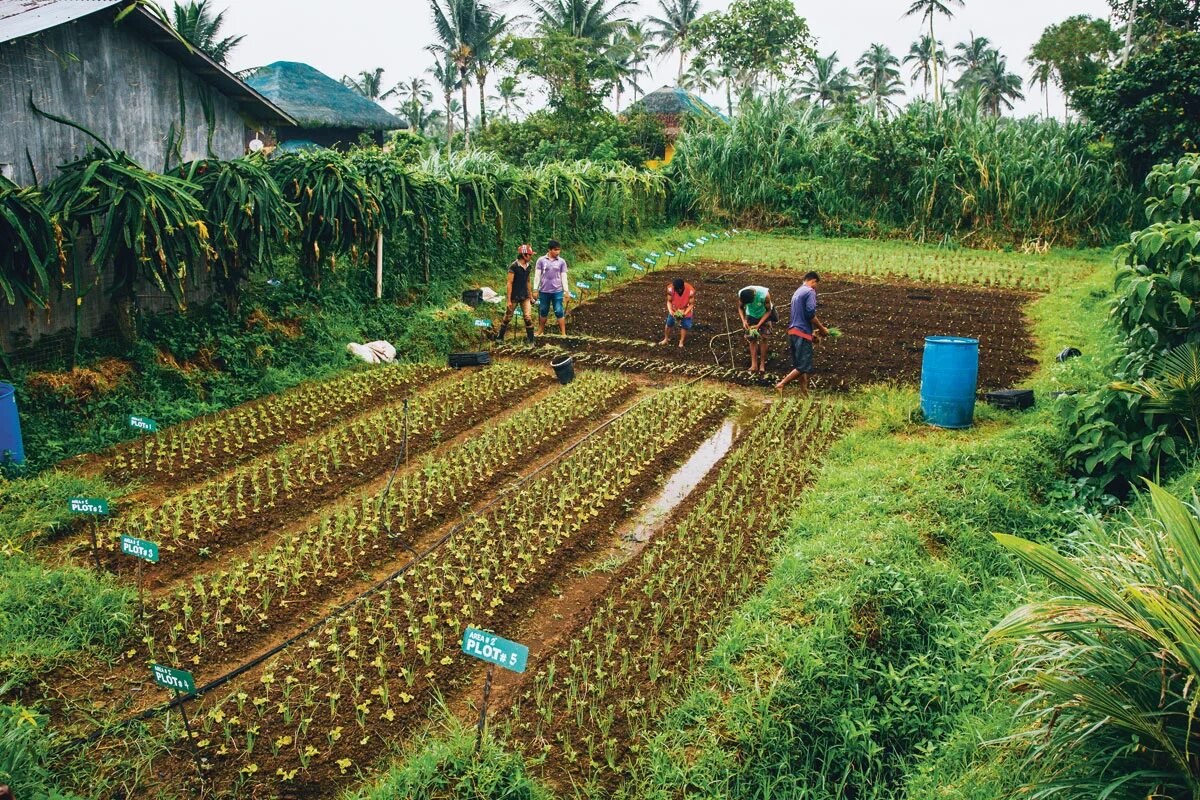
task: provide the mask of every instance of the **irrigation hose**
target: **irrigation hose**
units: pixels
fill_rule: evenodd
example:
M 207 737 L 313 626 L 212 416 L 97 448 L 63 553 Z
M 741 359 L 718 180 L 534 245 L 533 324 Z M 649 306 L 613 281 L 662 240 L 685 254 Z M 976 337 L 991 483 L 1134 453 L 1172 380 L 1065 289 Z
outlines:
M 68 746 L 72 748 L 92 743 L 135 722 L 149 720 L 191 700 L 209 693 L 261 664 L 298 641 L 307 637 L 333 618 L 340 616 L 366 599 L 376 594 L 416 565 L 441 548 L 473 519 L 490 509 L 511 493 L 550 467 L 558 463 L 578 448 L 650 399 L 654 395 L 648 395 L 620 413 L 599 425 L 556 456 L 503 490 L 484 506 L 466 516 L 427 548 L 394 572 L 361 593 L 333 609 L 329 614 L 253 659 L 199 687 L 190 694 L 178 695 L 169 701 L 97 730 L 86 736 L 72 740 Z M 693 385 L 710 374 L 711 369 L 684 384 L 685 388 Z

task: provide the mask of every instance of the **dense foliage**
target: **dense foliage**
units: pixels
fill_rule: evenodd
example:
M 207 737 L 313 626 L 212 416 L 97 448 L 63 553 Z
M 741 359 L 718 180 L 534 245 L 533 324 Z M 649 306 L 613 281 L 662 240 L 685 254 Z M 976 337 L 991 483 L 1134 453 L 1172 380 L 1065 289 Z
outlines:
M 1195 797 L 1200 791 L 1200 769 L 1191 754 L 1196 747 L 1194 684 L 1200 674 L 1200 646 L 1194 621 L 1200 613 L 1200 510 L 1151 484 L 1152 513 L 1146 518 L 1106 527 L 1095 521 L 1079 549 L 1070 558 L 1047 546 L 1004 534 L 997 537 L 1027 566 L 1049 580 L 1057 597 L 1019 607 L 994 628 L 989 639 L 1018 644 L 1018 665 L 1009 678 L 1010 685 L 1026 697 L 1019 714 L 1025 724 L 1017 739 L 1027 745 L 1031 787 L 1042 796 L 1093 798 Z
M 0 295 L 9 305 L 21 302 L 44 307 L 46 303 L 45 295 L 50 284 L 48 269 L 59 256 L 58 230 L 49 217 L 39 192 L 35 189 L 19 187 L 0 176 Z
M 1119 154 L 1129 162 L 1135 178 L 1144 175 L 1156 161 L 1200 149 L 1200 33 L 1170 33 L 1153 48 L 1136 52 L 1127 63 L 1100 76 L 1095 85 L 1076 92 L 1075 104 L 1113 142 Z
M 1117 297 L 1112 319 L 1124 353 L 1114 368 L 1115 378 L 1126 383 L 1154 373 L 1156 360 L 1175 347 L 1200 344 L 1200 285 L 1194 267 L 1200 252 L 1200 221 L 1195 218 L 1200 205 L 1200 156 L 1186 156 L 1178 161 L 1159 164 L 1145 181 L 1149 196 L 1145 212 L 1151 225 L 1133 233 L 1129 241 L 1118 249 Z M 1124 491 L 1137 476 L 1154 475 L 1164 460 L 1181 453 L 1181 443 L 1169 434 L 1172 421 L 1148 408 L 1144 394 L 1104 389 L 1085 395 L 1079 404 L 1074 422 L 1074 443 L 1067 453 L 1075 469 L 1113 490 Z
M 662 158 L 665 148 L 665 135 L 662 124 L 655 116 L 635 109 L 619 118 L 604 111 L 598 111 L 582 124 L 568 115 L 546 111 L 536 112 L 520 122 L 495 122 L 477 135 L 475 142 L 478 147 L 495 152 L 511 163 L 522 165 L 536 165 L 553 161 L 572 161 L 583 160 L 624 163 L 633 166 L 640 166 L 650 159 Z
M 888 234 L 940 239 L 947 236 L 974 243 L 1042 241 L 1057 244 L 1100 243 L 1112 240 L 1128 223 L 1134 199 L 1118 163 L 1094 142 L 1093 132 L 1086 126 L 1028 119 L 1019 121 L 988 117 L 967 102 L 944 112 L 926 104 L 914 104 L 892 119 L 860 114 L 841 115 L 813 106 L 774 98 L 745 103 L 731 124 L 709 124 L 686 132 L 680 139 L 672 167 L 676 182 L 676 199 L 684 210 L 704 218 L 730 219 L 748 223 L 808 226 L 832 234 Z

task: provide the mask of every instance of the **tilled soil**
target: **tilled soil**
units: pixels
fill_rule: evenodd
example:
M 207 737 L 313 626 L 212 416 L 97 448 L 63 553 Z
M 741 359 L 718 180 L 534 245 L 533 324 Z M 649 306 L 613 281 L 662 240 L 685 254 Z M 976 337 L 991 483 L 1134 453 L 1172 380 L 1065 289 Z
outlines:
M 1031 353 L 1034 344 L 1022 310 L 1035 294 L 1002 289 L 938 285 L 826 275 L 819 284 L 819 317 L 827 326 L 840 329 L 842 336 L 816 345 L 814 385 L 822 388 L 844 390 L 868 383 L 889 382 L 914 383 L 919 381 L 925 337 L 940 334 L 980 339 L 979 389 L 1010 388 L 1032 373 L 1036 365 Z M 707 265 L 703 267 L 664 270 L 588 299 L 570 314 L 566 344 L 572 349 L 619 354 L 675 363 L 730 367 L 730 339 L 735 367 L 745 371 L 750 360 L 738 315 L 737 291 L 753 283 L 770 288 L 780 319 L 771 332 L 768 372 L 779 376 L 790 370 L 786 333 L 791 295 L 800 284 L 801 272 L 750 271 L 738 266 Z M 676 277 L 682 277 L 697 289 L 695 322 L 684 349 L 678 349 L 675 331 L 668 346 L 657 346 L 663 334 L 666 286 Z M 734 336 L 713 338 L 726 333 L 726 315 Z

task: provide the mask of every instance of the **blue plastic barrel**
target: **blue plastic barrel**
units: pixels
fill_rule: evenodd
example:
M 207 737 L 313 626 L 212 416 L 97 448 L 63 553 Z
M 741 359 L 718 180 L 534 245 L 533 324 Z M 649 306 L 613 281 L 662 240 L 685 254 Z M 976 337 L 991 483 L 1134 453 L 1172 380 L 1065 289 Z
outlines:
M 0 382 L 0 464 L 8 462 L 19 464 L 23 464 L 25 460 L 22 437 L 15 396 L 15 389 L 11 384 Z
M 937 427 L 956 429 L 970 427 L 973 421 L 978 369 L 978 340 L 964 337 L 932 336 L 925 339 L 920 397 L 922 411 L 926 422 Z

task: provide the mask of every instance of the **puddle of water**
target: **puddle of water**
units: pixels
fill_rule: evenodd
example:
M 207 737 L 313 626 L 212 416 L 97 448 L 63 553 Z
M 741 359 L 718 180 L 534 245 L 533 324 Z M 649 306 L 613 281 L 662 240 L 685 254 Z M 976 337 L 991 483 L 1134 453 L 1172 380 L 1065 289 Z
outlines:
M 717 462 L 727 453 L 736 437 L 738 425 L 734 419 L 726 419 L 721 427 L 700 445 L 692 455 L 671 477 L 659 493 L 647 503 L 639 517 L 622 533 L 621 539 L 643 545 L 661 524 L 665 517 L 677 507 L 709 473 Z

